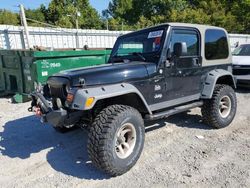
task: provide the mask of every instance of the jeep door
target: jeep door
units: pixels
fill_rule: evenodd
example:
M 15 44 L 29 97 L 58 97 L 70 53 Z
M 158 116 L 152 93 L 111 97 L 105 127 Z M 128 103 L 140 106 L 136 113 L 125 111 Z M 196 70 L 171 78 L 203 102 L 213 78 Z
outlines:
M 201 54 L 201 39 L 199 31 L 193 28 L 185 28 L 175 27 L 171 29 L 169 48 L 171 58 L 169 59 L 171 66 L 165 68 L 166 87 L 167 99 L 165 100 L 172 100 L 172 104 L 178 104 L 187 102 L 198 99 L 200 97 L 201 83 L 201 77 L 202 73 L 201 68 L 202 61 Z M 173 51 L 175 43 L 185 43 L 187 47 L 187 52 L 179 57 L 174 57 Z

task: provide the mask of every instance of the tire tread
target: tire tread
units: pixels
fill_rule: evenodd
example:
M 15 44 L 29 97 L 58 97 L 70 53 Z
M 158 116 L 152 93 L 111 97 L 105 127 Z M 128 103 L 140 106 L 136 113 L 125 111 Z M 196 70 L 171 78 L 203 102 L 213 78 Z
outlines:
M 128 167 L 128 169 L 119 170 L 119 169 L 114 167 L 110 161 L 111 155 L 110 157 L 110 152 L 107 151 L 113 147 L 110 145 L 108 145 L 106 141 L 113 138 L 113 134 L 115 126 L 114 125 L 116 121 L 116 118 L 121 114 L 125 116 L 128 112 L 138 115 L 141 119 L 142 122 L 141 114 L 135 109 L 129 106 L 121 105 L 111 105 L 104 109 L 96 116 L 95 120 L 90 129 L 90 131 L 88 137 L 88 146 L 87 146 L 89 158 L 91 159 L 93 164 L 98 168 L 103 170 L 109 174 L 113 176 L 121 175 L 122 174 L 131 168 L 132 167 Z
M 222 91 L 225 90 L 228 92 L 232 92 L 234 93 L 233 89 L 228 85 L 221 84 L 217 84 L 215 87 L 212 98 L 208 100 L 205 100 L 202 108 L 201 109 L 201 110 L 203 121 L 205 124 L 210 125 L 216 128 L 221 128 L 225 127 L 225 125 L 221 125 L 218 120 L 217 109 L 216 103 L 218 100 Z

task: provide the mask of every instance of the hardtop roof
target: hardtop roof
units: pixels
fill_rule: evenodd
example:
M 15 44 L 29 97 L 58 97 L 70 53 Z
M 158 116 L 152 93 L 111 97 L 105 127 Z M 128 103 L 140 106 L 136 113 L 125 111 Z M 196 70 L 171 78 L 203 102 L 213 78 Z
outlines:
M 223 28 L 214 26 L 198 24 L 185 23 L 171 22 L 166 22 L 168 23 L 164 23 L 157 25 L 149 27 L 139 30 L 129 33 L 126 34 L 121 36 L 121 37 L 126 36 L 137 33 L 138 31 L 138 33 L 143 32 L 143 31 L 152 29 L 163 26 L 167 26 L 180 27 L 187 27 L 196 28 L 196 29 L 205 31 L 207 29 L 217 29 L 224 30 L 227 34 L 227 31 Z

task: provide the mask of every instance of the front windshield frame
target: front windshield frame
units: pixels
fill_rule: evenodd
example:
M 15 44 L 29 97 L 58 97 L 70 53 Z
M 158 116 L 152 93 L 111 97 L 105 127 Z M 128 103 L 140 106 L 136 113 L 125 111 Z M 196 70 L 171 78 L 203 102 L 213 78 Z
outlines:
M 155 63 L 159 62 L 161 53 L 165 43 L 166 35 L 166 34 L 168 27 L 167 25 L 163 25 L 161 26 L 155 27 L 142 30 L 130 33 L 119 37 L 116 42 L 114 46 L 108 62 L 111 63 L 117 62 L 118 61 L 114 61 L 115 58 L 119 58 L 118 62 L 126 61 L 128 62 L 133 61 L 143 61 L 143 59 L 139 56 L 141 55 L 144 59 L 145 57 L 145 62 L 155 62 Z M 130 53 L 126 55 L 121 56 L 118 54 L 117 53 L 119 49 L 119 47 L 122 43 L 124 41 L 127 39 L 137 36 L 145 34 L 149 35 L 150 33 L 158 31 L 161 31 L 162 29 L 162 33 L 160 39 L 160 44 L 157 50 L 148 52 L 141 52 L 135 51 Z
M 250 43 L 249 45 L 247 44 L 245 45 L 241 45 L 235 49 L 234 50 L 232 53 L 233 56 L 250 56 Z M 245 48 L 248 48 L 248 53 L 247 53 L 242 52 L 246 49 Z

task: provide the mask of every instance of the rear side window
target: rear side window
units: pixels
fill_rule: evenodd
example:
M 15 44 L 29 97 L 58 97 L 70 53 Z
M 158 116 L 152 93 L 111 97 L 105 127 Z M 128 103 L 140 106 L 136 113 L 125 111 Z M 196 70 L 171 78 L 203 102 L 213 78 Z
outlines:
M 229 54 L 228 44 L 227 39 L 226 33 L 222 30 L 216 29 L 207 29 L 205 35 L 205 56 L 207 60 L 224 59 L 228 58 Z

